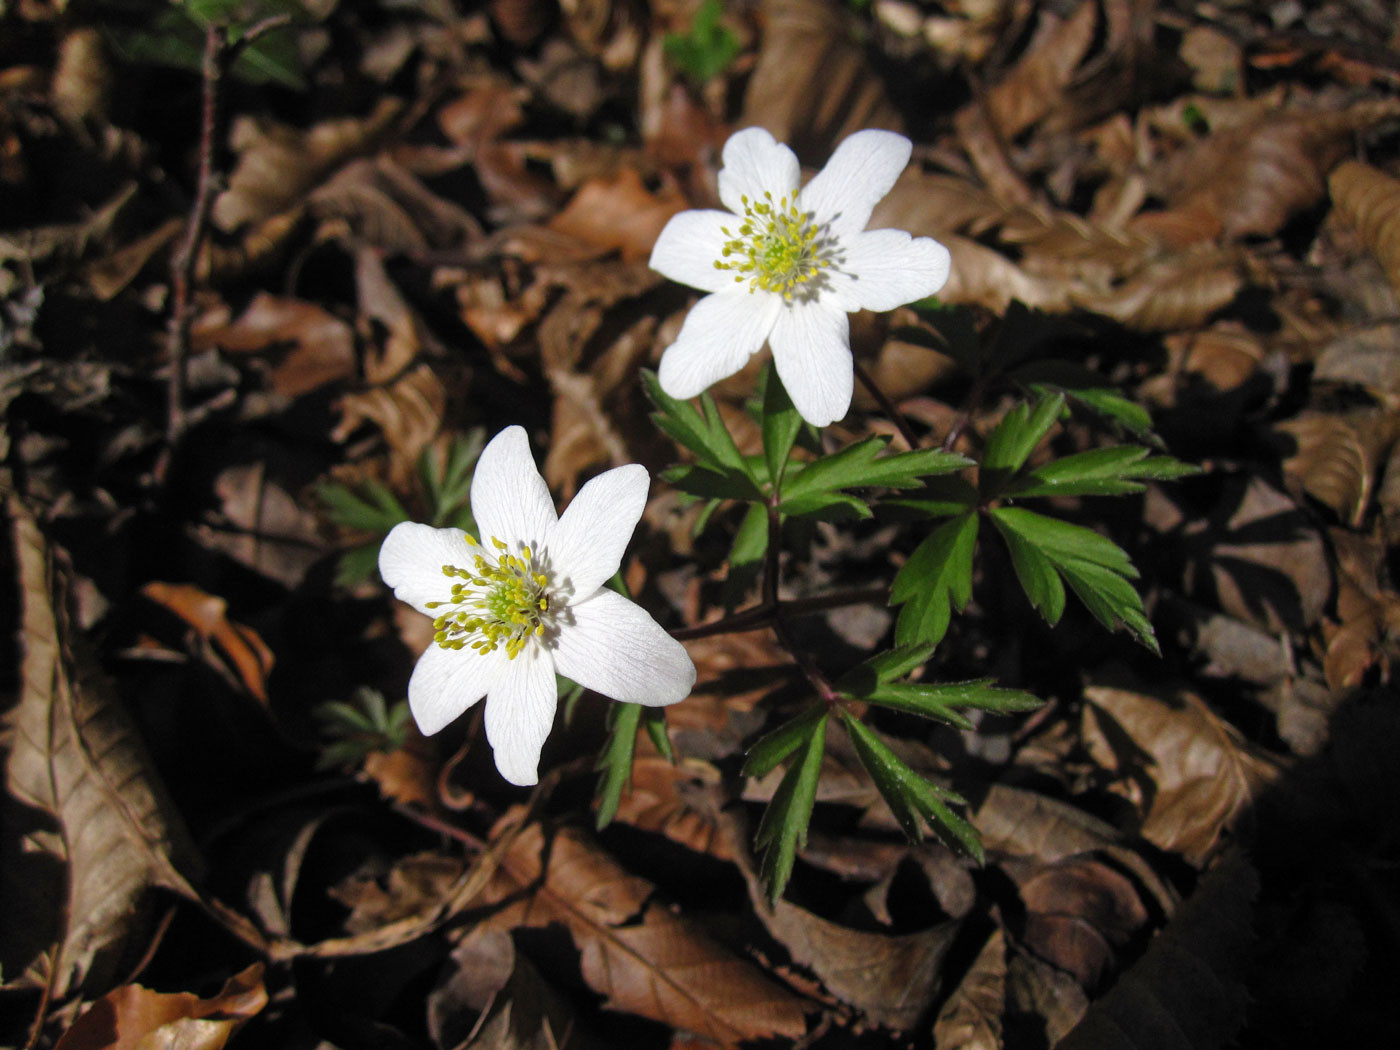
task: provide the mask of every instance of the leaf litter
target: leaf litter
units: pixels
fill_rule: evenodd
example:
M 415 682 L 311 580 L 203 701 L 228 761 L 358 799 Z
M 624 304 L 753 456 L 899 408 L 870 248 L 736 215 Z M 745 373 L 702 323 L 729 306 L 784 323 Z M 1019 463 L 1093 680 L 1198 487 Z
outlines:
M 236 67 L 220 81 L 209 227 L 197 245 L 184 443 L 164 461 L 171 270 L 196 202 L 200 28 L 178 40 L 101 8 L 14 4 L 0 56 L 0 395 L 10 594 L 3 888 L 23 904 L 0 932 L 0 1043 L 36 1047 L 344 1045 L 347 1030 L 391 1046 L 1096 1046 L 1113 1039 L 1173 1047 L 1393 1042 L 1395 782 L 1397 431 L 1400 171 L 1394 17 L 1361 0 L 1272 5 L 786 0 L 711 5 L 499 1 L 483 6 L 311 3 L 249 60 L 293 63 L 274 87 Z M 596 838 L 587 799 L 603 730 L 590 699 L 565 707 L 540 790 L 524 802 L 492 778 L 478 722 L 428 741 L 392 721 L 424 626 L 392 611 L 355 557 L 393 507 L 454 521 L 471 464 L 440 459 L 511 422 L 527 425 L 560 500 L 604 468 L 635 460 L 655 473 L 681 456 L 651 428 L 639 374 L 675 336 L 690 299 L 644 266 L 660 227 L 679 210 L 717 206 L 718 151 L 732 129 L 766 126 L 815 171 L 848 133 L 872 126 L 907 132 L 916 156 L 872 222 L 943 240 L 954 262 L 938 307 L 854 322 L 856 348 L 897 410 L 860 394 L 843 436 L 915 430 L 984 444 L 1011 402 L 958 368 L 1011 353 L 1023 389 L 1072 367 L 1084 405 L 1110 391 L 1151 411 L 1139 436 L 1206 470 L 1115 510 L 1090 497 L 1061 497 L 1064 507 L 1132 552 L 1162 661 L 1105 636 L 1072 607 L 1052 630 L 1030 613 L 989 540 L 969 604 L 928 666 L 951 681 L 987 675 L 1050 700 L 1043 710 L 928 731 L 887 711 L 874 724 L 901 762 L 964 793 L 988 854 L 978 869 L 936 839 L 911 847 L 841 731 L 832 730 L 788 895 L 771 907 L 756 884 L 743 827 L 783 779 L 739 777 L 744 749 L 806 702 L 802 680 L 767 631 L 706 636 L 687 642 L 700 682 L 658 740 L 640 732 L 630 790 Z M 699 629 L 753 599 L 726 553 L 741 519 L 680 501 L 657 481 L 625 575 L 668 625 Z M 811 526 L 793 542 L 790 601 L 837 586 L 887 585 L 905 556 L 873 531 Z M 893 618 L 853 624 L 846 608 L 802 619 L 803 644 L 840 669 Z M 714 394 L 744 453 L 763 448 L 749 408 L 758 365 Z M 1099 438 L 1076 416 L 1050 438 L 1060 452 L 1090 452 Z M 382 718 L 349 705 L 362 688 L 382 697 Z M 1017 317 L 1024 343 L 998 345 L 996 332 Z M 324 485 L 355 495 L 333 514 Z

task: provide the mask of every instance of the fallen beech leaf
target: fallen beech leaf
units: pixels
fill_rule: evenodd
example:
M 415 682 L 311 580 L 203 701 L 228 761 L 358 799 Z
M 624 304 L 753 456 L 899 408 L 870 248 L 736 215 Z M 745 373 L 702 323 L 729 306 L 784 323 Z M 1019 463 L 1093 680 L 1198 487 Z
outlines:
M 20 697 L 7 719 L 13 731 L 6 769 L 8 789 L 17 799 L 55 817 L 63 834 L 45 837 L 45 846 L 68 866 L 67 904 L 57 958 L 53 960 L 49 994 L 58 1000 L 81 986 L 93 990 L 106 986 L 121 949 L 138 920 L 138 905 L 148 889 L 157 885 L 195 900 L 197 895 L 182 872 L 197 870 L 198 859 L 177 811 L 152 770 L 137 731 L 69 620 L 69 577 L 26 508 L 13 497 L 8 502 L 23 607 L 21 627 L 23 650 Z
M 185 227 L 186 220 L 173 216 L 150 232 L 123 246 L 102 259 L 93 262 L 84 267 L 82 275 L 95 296 L 104 301 L 111 300 L 135 279 L 153 257 L 175 241 Z
M 152 581 L 142 588 L 143 595 L 172 612 L 192 628 L 201 641 L 212 644 L 230 665 L 238 683 L 249 693 L 264 704 L 268 702 L 266 681 L 274 662 L 273 653 L 253 628 L 227 619 L 227 602 L 222 598 L 206 593 L 194 585 Z M 206 651 L 206 660 L 213 655 Z
M 1071 300 L 1072 289 L 1068 282 L 1044 279 L 1029 274 L 1006 256 L 975 241 L 954 235 L 942 238 L 952 258 L 950 278 L 938 295 L 939 300 L 952 304 L 981 305 L 1001 314 L 1014 299 L 1036 309 L 1058 311 L 1067 309 Z
M 761 126 L 792 147 L 799 157 L 815 162 L 824 159 L 841 139 L 864 128 L 903 129 L 899 111 L 891 104 L 856 35 L 853 14 L 834 0 L 762 0 L 760 8 L 765 27 L 756 65 L 746 91 L 741 126 Z
M 1308 494 L 1334 511 L 1342 522 L 1355 527 L 1359 525 L 1368 506 L 1377 449 L 1366 447 L 1354 423 L 1346 419 L 1322 413 L 1308 413 L 1279 424 L 1275 430 L 1293 443 L 1294 450 L 1281 464 L 1286 478 Z
M 1118 956 L 1148 921 L 1148 912 L 1133 881 L 1124 873 L 1093 856 L 1080 855 L 1034 869 L 1019 883 L 1026 914 L 1022 942 L 1045 960 L 1074 975 L 1079 984 L 1092 992 L 1118 969 Z
M 416 805 L 428 811 L 436 810 L 438 803 L 436 783 L 438 767 L 437 756 L 433 742 L 421 734 L 414 723 L 409 723 L 405 730 L 405 743 L 391 752 L 374 751 L 365 756 L 363 767 L 365 775 L 374 781 L 383 797 L 401 803 Z
M 1257 371 L 1265 356 L 1263 345 L 1259 337 L 1237 322 L 1229 321 L 1190 335 L 1182 370 L 1192 376 L 1198 376 L 1214 390 L 1222 392 L 1237 389 L 1248 381 Z
M 239 156 L 226 188 L 214 201 L 211 217 L 219 229 L 230 232 L 246 224 L 260 222 L 288 208 L 339 165 L 370 149 L 399 116 L 404 104 L 395 98 L 383 97 L 366 117 L 324 121 L 305 131 L 245 117 L 235 120 L 229 136 L 231 149 Z
M 1212 853 L 1222 833 L 1250 810 L 1260 793 L 1277 779 L 1280 767 L 1273 759 L 1249 745 L 1235 728 L 1210 710 L 1202 700 L 1186 692 L 1169 702 L 1128 690 L 1095 687 L 1087 690 L 1082 733 L 1090 753 L 1101 766 L 1117 774 L 1116 788 L 1139 808 L 1142 836 L 1162 849 L 1183 854 L 1189 862 L 1199 865 Z
M 1344 110 L 1272 114 L 1255 123 L 1215 132 L 1170 159 L 1165 166 L 1160 193 L 1171 203 L 1168 212 L 1140 216 L 1134 225 L 1168 234 L 1173 211 L 1197 214 L 1203 219 L 1195 239 L 1275 234 L 1295 212 L 1315 205 L 1326 193 L 1325 176 L 1330 168 L 1353 148 L 1353 135 L 1400 115 L 1400 102 L 1390 99 L 1358 103 Z M 1174 237 L 1173 244 L 1189 243 Z
M 687 208 L 687 203 L 678 191 L 669 187 L 656 194 L 646 190 L 636 169 L 620 167 L 613 176 L 591 179 L 583 184 L 561 212 L 551 219 L 548 226 L 555 231 L 576 237 L 596 247 L 600 253 L 618 251 L 625 262 L 647 259 L 659 234 L 670 217 Z
M 265 1007 L 268 997 L 262 981 L 263 964 L 257 963 L 229 979 L 217 994 L 206 1000 L 189 993 L 159 993 L 133 983 L 113 990 L 84 1011 L 56 1043 L 56 1050 L 220 1050 L 239 1027 Z
M 344 222 L 361 245 L 372 246 L 387 254 L 409 254 L 430 249 L 454 249 L 481 236 L 481 227 L 467 211 L 430 191 L 420 180 L 383 153 L 375 158 L 351 161 L 308 195 L 307 202 L 313 214 L 320 220 L 336 219 Z
M 434 906 L 446 898 L 463 874 L 463 863 L 456 858 L 433 852 L 425 852 L 402 857 L 381 882 L 373 877 L 356 875 L 330 888 L 329 895 L 352 910 L 343 925 L 351 934 L 362 934 L 430 912 Z
M 1384 270 L 1393 287 L 1400 293 L 1400 181 L 1364 163 L 1348 160 L 1337 166 L 1328 177 L 1328 188 L 1335 207 L 1348 224 L 1355 229 Z
M 484 921 L 490 928 L 538 927 L 560 922 L 568 928 L 580 950 L 583 977 L 593 989 L 605 996 L 609 1007 L 686 1029 L 724 1043 L 775 1037 L 795 1038 L 805 1033 L 804 1002 L 769 979 L 759 969 L 709 937 L 698 924 L 651 900 L 653 888 L 647 881 L 630 875 L 576 828 L 563 827 L 548 836 L 538 823 L 520 830 L 478 902 L 504 906 Z
M 218 328 L 202 327 L 192 334 L 196 348 L 215 346 L 234 354 L 261 355 L 290 348 L 268 371 L 268 383 L 273 391 L 287 397 L 299 397 L 326 384 L 353 377 L 357 368 L 353 331 L 347 323 L 314 303 L 259 292 L 237 320 Z
M 315 510 L 268 475 L 270 461 L 285 467 L 285 462 L 259 456 L 253 462 L 224 467 L 214 479 L 213 489 L 223 519 L 198 523 L 194 531 L 203 546 L 223 553 L 243 565 L 293 589 L 300 585 L 307 571 L 325 555 L 325 542 Z
M 428 1026 L 436 1047 L 460 1047 L 464 1050 L 555 1050 L 575 1044 L 569 1038 L 575 1023 L 571 1005 L 544 980 L 526 956 L 516 951 L 508 932 L 476 926 L 453 951 L 450 959 L 456 969 L 427 996 Z
M 102 34 L 94 27 L 78 27 L 66 33 L 58 47 L 58 56 L 49 90 L 54 107 L 66 118 L 76 124 L 89 119 L 105 121 L 111 88 L 112 70 L 106 55 Z
M 1001 929 L 996 929 L 988 939 L 961 982 L 940 1011 L 933 1027 L 934 1045 L 962 1050 L 1001 1050 L 1003 1035 L 1002 1016 L 1006 1009 L 1006 989 L 1007 967 L 1005 935 Z
M 694 758 L 684 758 L 678 765 L 656 755 L 640 755 L 634 760 L 631 785 L 620 800 L 615 819 L 643 830 L 656 832 L 688 848 L 726 861 L 733 859 L 732 850 L 718 828 L 714 801 L 721 776 L 714 766 Z
M 1195 892 L 1171 922 L 1153 940 L 1143 957 L 1119 978 L 1112 990 L 1091 1006 L 1077 1026 L 1056 1044 L 1058 1050 L 1095 1050 L 1107 1046 L 1131 1046 L 1167 1050 L 1214 1050 L 1231 1045 L 1244 1020 L 1247 998 L 1244 986 L 1255 936 L 1250 923 L 1260 878 L 1239 852 L 1233 852 L 1201 880 Z
M 1400 404 L 1400 324 L 1376 320 L 1361 327 L 1341 331 L 1325 343 L 1314 361 L 1314 380 L 1359 385 L 1388 408 Z M 1388 470 L 1385 478 L 1391 478 Z
M 1040 9 L 1040 20 L 1033 43 L 1006 75 L 988 90 L 985 102 L 986 110 L 999 134 L 1008 141 L 1037 122 L 1058 103 L 1074 72 L 1093 42 L 1098 22 L 1098 6 L 1095 0 L 1082 0 L 1072 14 L 1064 19 L 1047 7 Z
M 1231 302 L 1245 284 L 1235 260 L 1211 249 L 1197 253 L 1184 252 L 1147 266 L 1110 293 L 1080 293 L 1073 297 L 1076 305 L 1113 318 L 1128 327 L 1144 331 L 1166 331 L 1194 327 Z
M 1122 837 L 1112 825 L 1070 804 L 1024 788 L 994 783 L 989 786 L 985 795 L 969 813 L 969 818 L 978 829 L 987 850 L 1014 856 L 1029 857 L 1048 863 L 1073 855 L 1100 849 Z
M 429 445 L 441 429 L 446 409 L 446 390 L 428 363 L 421 363 L 387 386 L 342 396 L 336 404 L 342 417 L 331 435 L 334 441 L 344 442 L 362 422 L 372 423 L 382 431 L 390 451 L 388 479 L 392 487 L 403 489 L 408 487 L 424 448 Z
M 1065 1034 L 1081 1019 L 1089 1004 L 1088 997 L 1081 986 L 1072 976 L 1018 945 L 1012 945 L 1008 952 L 1006 991 L 1007 995 L 1007 1013 L 1003 1016 L 1008 1020 L 1018 1014 L 1033 1019 L 1036 1044 L 1054 1047 Z

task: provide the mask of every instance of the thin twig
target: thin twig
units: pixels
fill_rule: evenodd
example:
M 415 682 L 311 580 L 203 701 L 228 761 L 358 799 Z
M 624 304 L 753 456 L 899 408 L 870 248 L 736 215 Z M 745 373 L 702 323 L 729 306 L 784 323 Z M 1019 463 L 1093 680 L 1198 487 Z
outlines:
M 862 384 L 876 401 L 895 427 L 909 449 L 914 450 L 920 447 L 919 440 L 909 427 L 906 421 L 893 402 L 859 361 L 855 358 L 853 362 L 855 374 Z
M 775 613 L 780 613 L 789 620 L 831 609 L 853 605 L 884 603 L 888 597 L 888 587 L 881 587 L 849 589 L 798 599 L 780 600 L 776 607 L 760 602 L 715 621 L 670 631 L 673 637 L 682 641 L 692 640 L 728 633 L 741 633 L 769 628 Z

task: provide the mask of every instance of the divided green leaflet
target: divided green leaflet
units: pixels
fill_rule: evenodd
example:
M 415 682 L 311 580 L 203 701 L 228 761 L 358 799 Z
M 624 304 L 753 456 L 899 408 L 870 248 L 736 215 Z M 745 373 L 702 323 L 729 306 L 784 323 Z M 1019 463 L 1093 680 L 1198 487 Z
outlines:
M 797 848 L 805 843 L 820 774 L 828 716 L 824 709 L 819 708 L 819 715 L 807 730 L 805 740 L 800 739 L 796 755 L 764 813 L 755 837 L 755 843 L 763 852 L 759 873 L 773 904 L 780 897 L 791 875 Z
M 891 591 L 891 604 L 903 605 L 896 626 L 897 645 L 935 644 L 945 636 L 951 617 L 951 608 L 964 609 L 971 596 L 973 556 L 979 524 L 979 514 L 970 511 L 951 519 L 938 527 L 918 546 L 896 576 Z

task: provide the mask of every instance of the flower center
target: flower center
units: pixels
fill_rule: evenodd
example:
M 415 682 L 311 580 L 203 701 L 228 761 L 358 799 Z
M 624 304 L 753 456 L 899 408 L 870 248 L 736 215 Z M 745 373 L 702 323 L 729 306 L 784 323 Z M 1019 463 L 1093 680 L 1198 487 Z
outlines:
M 518 554 L 509 553 L 507 544 L 496 538 L 490 539 L 496 553 L 484 549 L 473 536 L 465 535 L 467 544 L 482 551 L 474 556 L 471 568 L 442 565 L 443 575 L 454 580 L 448 600 L 427 603 L 428 608 L 436 611 L 434 640 L 441 648 L 458 650 L 469 647 L 484 655 L 503 647 L 513 660 L 531 638 L 544 635 L 548 615 L 550 575 L 542 569 L 530 548 L 521 544 Z
M 830 264 L 820 238 L 821 228 L 814 223 L 811 214 L 798 211 L 795 191 L 775 201 L 770 193 L 765 192 L 763 201 L 752 201 L 746 196 L 740 197 L 744 207 L 743 221 L 735 234 L 727 227 L 721 228 L 728 239 L 722 247 L 721 256 L 714 264 L 717 269 L 735 271 L 735 282 L 749 284 L 750 292 L 761 290 L 782 295 L 786 301 L 792 301 L 794 291 L 815 277 Z

